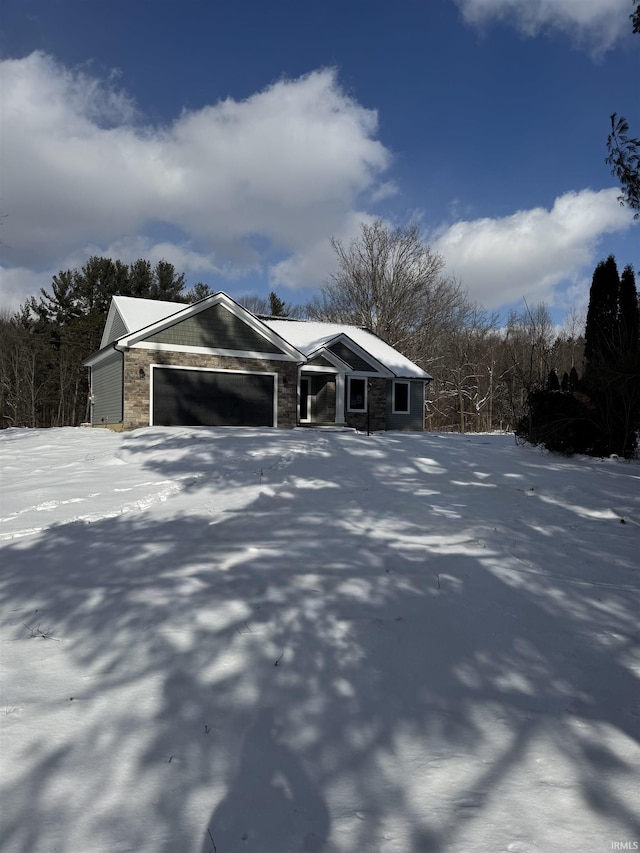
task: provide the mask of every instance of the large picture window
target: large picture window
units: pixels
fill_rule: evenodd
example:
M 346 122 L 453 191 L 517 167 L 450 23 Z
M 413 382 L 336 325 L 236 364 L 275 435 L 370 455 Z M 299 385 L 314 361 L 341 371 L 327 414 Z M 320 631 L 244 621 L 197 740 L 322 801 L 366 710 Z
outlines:
M 394 414 L 410 414 L 410 386 L 409 382 L 403 381 L 394 381 L 393 386 L 393 405 L 392 410 Z
M 363 412 L 367 410 L 367 380 L 363 378 L 348 377 L 348 387 L 347 391 L 348 399 L 348 410 L 354 412 Z

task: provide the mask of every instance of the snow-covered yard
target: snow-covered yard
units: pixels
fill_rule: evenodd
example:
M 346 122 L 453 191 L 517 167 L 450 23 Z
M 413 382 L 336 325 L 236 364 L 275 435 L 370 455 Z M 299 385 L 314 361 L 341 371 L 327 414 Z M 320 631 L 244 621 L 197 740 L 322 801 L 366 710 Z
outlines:
M 522 445 L 505 435 L 359 434 L 348 432 L 152 428 L 122 435 L 89 429 L 11 430 L 0 433 L 2 504 L 0 531 L 1 702 L 0 849 L 3 853 L 288 853 L 567 853 L 599 853 L 640 843 L 639 617 L 640 465 L 616 460 L 562 459 Z

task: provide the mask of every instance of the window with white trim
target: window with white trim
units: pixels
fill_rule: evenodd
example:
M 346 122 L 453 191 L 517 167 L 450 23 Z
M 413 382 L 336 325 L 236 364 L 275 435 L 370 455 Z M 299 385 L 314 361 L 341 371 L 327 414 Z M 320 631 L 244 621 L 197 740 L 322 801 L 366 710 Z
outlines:
M 367 410 L 367 379 L 349 376 L 347 386 L 347 393 L 348 411 L 353 412 L 363 412 Z
M 393 389 L 392 412 L 394 414 L 410 414 L 410 383 L 406 381 L 393 380 Z

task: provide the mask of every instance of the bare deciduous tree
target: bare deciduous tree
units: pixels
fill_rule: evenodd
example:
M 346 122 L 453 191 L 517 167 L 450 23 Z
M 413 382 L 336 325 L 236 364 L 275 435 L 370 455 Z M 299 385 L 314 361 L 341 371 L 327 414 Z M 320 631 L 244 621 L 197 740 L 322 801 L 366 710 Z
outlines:
M 442 273 L 444 266 L 444 259 L 423 243 L 417 225 L 413 224 L 406 227 L 391 228 L 380 219 L 370 224 L 363 223 L 359 237 L 346 246 L 336 237 L 331 241 L 338 260 L 339 269 L 322 288 L 320 298 L 309 306 L 309 314 L 318 319 L 343 321 L 364 327 L 392 345 L 406 351 L 410 340 L 433 311 L 433 302 L 437 290 L 445 288 Z

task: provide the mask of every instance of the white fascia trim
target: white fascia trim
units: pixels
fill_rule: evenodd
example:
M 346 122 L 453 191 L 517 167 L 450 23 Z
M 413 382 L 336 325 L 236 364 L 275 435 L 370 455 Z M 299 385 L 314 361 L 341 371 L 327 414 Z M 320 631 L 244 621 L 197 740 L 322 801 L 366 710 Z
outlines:
M 113 298 L 111 301 L 100 344 L 100 349 L 102 349 L 108 345 L 111 341 L 109 333 L 116 315 L 120 313 L 117 308 Z
M 299 423 L 311 423 L 310 412 L 311 407 L 310 400 L 310 385 L 308 389 L 307 400 L 307 417 L 302 418 L 301 405 L 302 392 L 301 390 L 303 381 L 310 382 L 309 377 L 302 377 L 299 373 L 298 377 L 297 390 L 297 398 L 298 420 Z
M 235 315 L 240 320 L 242 320 L 256 332 L 275 346 L 279 347 L 287 352 L 294 361 L 306 361 L 307 356 L 300 350 L 295 347 L 285 338 L 284 338 L 260 320 L 249 311 L 223 293 L 229 301 L 224 303 L 231 313 Z
M 395 378 L 413 382 L 422 382 L 427 383 L 433 381 L 433 377 L 425 371 L 421 371 L 423 375 L 419 376 L 412 375 L 408 375 L 404 373 L 399 373 L 395 374 Z
M 332 363 L 338 371 L 350 371 L 353 369 L 338 356 L 327 349 L 326 345 L 323 345 L 307 355 L 308 361 L 312 361 L 316 358 L 323 357 Z
M 83 360 L 82 364 L 86 367 L 90 367 L 94 366 L 115 353 L 119 353 L 122 354 L 118 348 L 116 348 L 115 343 L 111 342 L 110 344 Z
M 219 292 L 190 305 L 186 305 L 181 309 L 170 315 L 118 339 L 118 343 L 126 347 L 131 347 L 143 339 L 157 333 L 186 319 L 199 313 L 205 309 L 221 302 L 223 293 Z
M 173 325 L 180 320 L 189 317 L 199 311 L 193 309 L 201 303 L 196 303 L 193 305 L 185 305 L 183 309 L 178 308 L 175 312 L 153 323 L 138 329 L 129 332 L 117 339 L 118 345 L 124 348 L 129 348 L 137 342 L 150 335 L 156 334 L 158 332 Z
M 341 333 L 325 343 L 325 347 L 329 347 L 338 342 L 344 343 L 350 349 L 351 349 L 364 360 L 380 368 L 373 374 L 370 372 L 358 371 L 359 375 L 380 375 L 386 378 L 393 378 L 397 375 L 374 356 L 358 344 L 345 333 Z M 351 367 L 352 372 L 356 373 Z
M 336 424 L 344 424 L 346 419 L 345 416 L 345 377 L 344 373 L 338 373 L 336 376 Z
M 334 375 L 341 372 L 344 372 L 344 368 L 339 368 L 330 366 L 322 365 L 313 365 L 303 364 L 300 369 L 304 374 L 311 373 L 321 373 Z
M 122 337 L 117 341 L 122 346 L 131 347 L 143 340 L 167 328 L 185 320 L 217 304 L 221 304 L 239 319 L 271 343 L 285 351 L 295 361 L 305 361 L 307 357 L 256 317 L 233 300 L 226 294 L 220 291 L 169 316 L 134 333 Z
M 232 313 L 239 319 L 243 321 L 259 334 L 264 337 L 271 343 L 288 352 L 293 360 L 299 361 L 303 361 L 307 358 L 304 354 L 285 339 L 250 312 L 223 292 L 220 292 L 220 302 Z
M 184 370 L 215 373 L 227 373 L 244 374 L 264 376 L 269 376 L 274 377 L 273 415 L 274 414 L 272 427 L 277 429 L 278 419 L 278 386 L 279 374 L 276 372 L 256 371 L 233 369 L 193 367 L 185 365 L 165 365 L 153 363 L 149 365 L 151 370 L 149 388 L 149 424 L 153 427 L 153 393 L 154 389 L 153 374 L 154 369 Z
M 209 348 L 142 341 L 131 346 L 130 349 L 142 349 L 161 352 L 172 352 L 222 356 L 225 357 L 246 358 L 277 361 L 298 362 L 299 359 L 280 353 L 259 352 Z
M 152 368 L 174 370 L 172 369 L 181 370 L 206 372 L 221 373 L 230 373 L 245 374 L 265 376 L 271 376 L 278 377 L 277 371 L 264 371 L 241 369 L 215 368 L 186 365 L 172 365 L 157 363 L 152 363 L 148 366 Z

